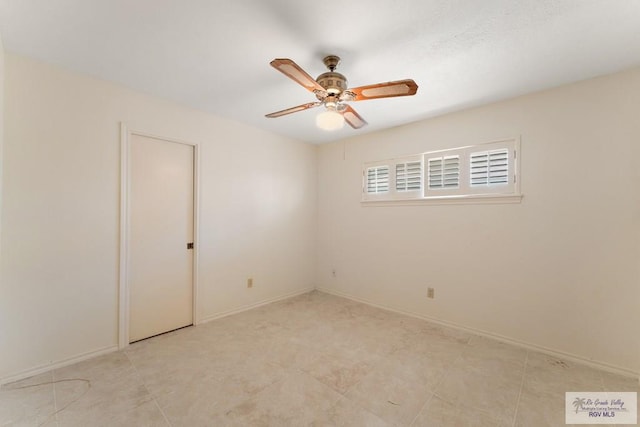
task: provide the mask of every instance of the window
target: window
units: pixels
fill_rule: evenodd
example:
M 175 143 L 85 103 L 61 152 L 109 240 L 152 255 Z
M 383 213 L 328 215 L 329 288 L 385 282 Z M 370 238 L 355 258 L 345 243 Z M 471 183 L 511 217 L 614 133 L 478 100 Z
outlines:
M 514 139 L 483 144 L 431 152 L 386 161 L 367 163 L 364 168 L 363 201 L 401 201 L 405 200 L 418 201 L 446 201 L 470 199 L 474 200 L 483 199 L 488 200 L 498 198 L 503 202 L 520 201 L 518 177 L 518 161 L 519 141 Z

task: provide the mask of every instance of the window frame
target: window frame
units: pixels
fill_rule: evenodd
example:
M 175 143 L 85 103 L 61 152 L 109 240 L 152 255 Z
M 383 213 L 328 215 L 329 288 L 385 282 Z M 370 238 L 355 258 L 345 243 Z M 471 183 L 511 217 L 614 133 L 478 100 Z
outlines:
M 441 204 L 482 203 L 519 203 L 523 197 L 520 191 L 520 138 L 511 138 L 479 144 L 432 151 L 387 160 L 371 162 L 365 162 L 363 166 L 363 184 L 362 203 L 366 205 Z M 507 173 L 508 180 L 506 183 L 471 185 L 471 156 L 477 153 L 497 151 L 507 149 L 508 168 Z M 450 156 L 458 156 L 458 187 L 449 187 L 435 188 L 429 186 L 429 161 L 439 158 L 443 159 Z M 396 190 L 396 167 L 400 164 L 415 161 L 416 158 L 421 160 L 422 183 L 420 191 L 402 192 Z M 366 180 L 366 172 L 368 168 L 379 165 L 389 165 L 389 192 L 385 193 L 371 194 L 367 193 Z

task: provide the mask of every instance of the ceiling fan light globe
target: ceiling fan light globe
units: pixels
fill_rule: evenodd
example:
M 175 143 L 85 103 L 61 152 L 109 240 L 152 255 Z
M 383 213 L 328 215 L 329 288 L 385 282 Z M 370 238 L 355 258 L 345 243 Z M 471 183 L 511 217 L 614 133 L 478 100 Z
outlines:
M 321 113 L 316 116 L 316 123 L 317 127 L 323 130 L 328 131 L 334 131 L 343 128 L 345 120 L 342 114 L 332 110 L 328 110 Z

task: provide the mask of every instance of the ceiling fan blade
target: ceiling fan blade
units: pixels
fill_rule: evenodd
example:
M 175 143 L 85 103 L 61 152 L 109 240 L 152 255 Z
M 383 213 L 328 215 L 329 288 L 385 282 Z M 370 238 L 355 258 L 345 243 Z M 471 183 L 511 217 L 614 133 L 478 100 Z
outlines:
M 347 105 L 345 109 L 342 113 L 346 121 L 352 128 L 357 129 L 361 128 L 368 124 L 351 106 Z
M 313 103 L 308 103 L 293 107 L 283 110 L 275 112 L 265 115 L 265 117 L 272 118 L 276 118 L 285 115 L 305 110 L 311 108 L 316 107 L 322 104 L 321 102 L 311 102 Z
M 407 80 L 402 80 L 376 84 L 349 89 L 355 96 L 354 101 L 358 101 L 388 97 L 407 96 L 416 94 L 418 86 L 412 79 L 405 79 Z
M 280 59 L 275 59 L 271 61 L 270 65 L 310 91 L 313 92 L 318 91 L 325 92 L 324 88 L 318 83 L 314 79 L 292 60 L 284 58 Z

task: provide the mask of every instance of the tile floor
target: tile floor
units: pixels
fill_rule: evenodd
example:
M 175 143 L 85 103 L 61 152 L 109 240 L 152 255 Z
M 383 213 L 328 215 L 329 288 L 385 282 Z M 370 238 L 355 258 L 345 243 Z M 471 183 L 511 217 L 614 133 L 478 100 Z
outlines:
M 180 330 L 131 345 L 126 351 L 114 353 L 0 387 L 0 426 L 375 426 L 564 426 L 564 391 L 639 391 L 637 381 L 476 336 L 318 292 L 314 292 L 201 325 Z

